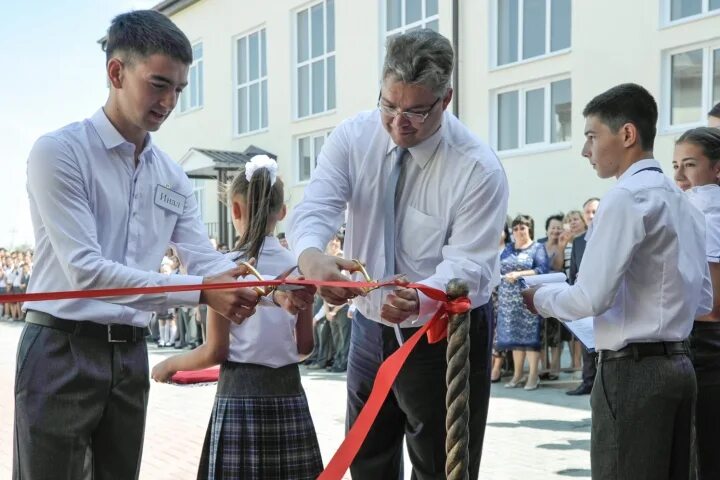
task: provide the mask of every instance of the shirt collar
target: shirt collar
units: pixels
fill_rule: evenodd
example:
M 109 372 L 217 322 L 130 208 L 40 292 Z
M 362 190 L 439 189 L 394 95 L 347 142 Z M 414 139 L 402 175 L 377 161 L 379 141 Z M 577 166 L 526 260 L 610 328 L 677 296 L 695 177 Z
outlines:
M 443 122 L 436 132 L 419 144 L 409 148 L 408 150 L 410 153 L 413 160 L 419 165 L 423 170 L 435 153 L 443 136 L 444 124 Z M 398 147 L 390 137 L 386 153 L 388 154 Z
M 659 162 L 653 158 L 651 159 L 646 159 L 640 160 L 632 164 L 618 179 L 618 181 L 622 181 L 630 177 L 641 170 L 647 168 L 661 168 Z
M 107 150 L 110 150 L 124 144 L 132 144 L 125 139 L 110 121 L 105 113 L 103 108 L 99 108 L 90 119 L 90 121 L 95 129 Z M 146 139 L 146 143 L 140 155 L 141 158 L 146 157 L 151 160 L 152 156 L 152 151 L 154 147 L 151 135 L 147 134 Z M 146 156 L 147 151 L 151 154 Z

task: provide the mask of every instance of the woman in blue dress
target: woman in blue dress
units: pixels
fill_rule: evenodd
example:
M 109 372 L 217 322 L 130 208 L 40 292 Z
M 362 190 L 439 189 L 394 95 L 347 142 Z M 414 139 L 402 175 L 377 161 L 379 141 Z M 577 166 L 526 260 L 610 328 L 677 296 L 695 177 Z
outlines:
M 504 386 L 512 389 L 520 385 L 526 355 L 529 363 L 529 372 L 525 390 L 533 390 L 538 388 L 538 373 L 541 345 L 541 317 L 530 312 L 524 305 L 521 294 L 521 287 L 518 281 L 519 277 L 548 273 L 548 260 L 546 251 L 543 245 L 534 241 L 534 220 L 528 215 L 519 215 L 512 221 L 513 242 L 507 246 L 501 255 L 501 269 L 502 279 L 499 288 L 499 300 L 497 326 L 497 349 L 502 350 L 513 350 L 514 374 L 512 380 Z

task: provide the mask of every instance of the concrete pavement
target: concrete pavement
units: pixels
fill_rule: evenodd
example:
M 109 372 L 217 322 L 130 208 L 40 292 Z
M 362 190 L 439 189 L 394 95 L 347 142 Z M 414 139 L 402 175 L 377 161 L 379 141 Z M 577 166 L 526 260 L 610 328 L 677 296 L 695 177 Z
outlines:
M 480 478 L 496 480 L 540 480 L 590 477 L 589 456 L 590 416 L 588 396 L 568 397 L 563 392 L 572 385 L 569 375 L 563 374 L 559 382 L 547 382 L 538 390 L 504 389 L 501 382 L 493 386 Z M 178 386 L 152 383 L 151 389 L 142 465 L 140 478 L 144 480 L 194 480 L 215 391 L 214 385 L 198 386 Z M 344 437 L 345 395 L 345 375 L 313 371 L 303 371 L 303 380 L 317 432 L 324 461 L 328 461 Z M 13 392 L 15 355 L 22 324 L 0 321 L 0 479 L 11 479 L 12 461 Z M 150 348 L 150 366 L 167 356 L 178 352 L 170 349 L 158 349 Z M 405 470 L 409 479 L 409 463 Z

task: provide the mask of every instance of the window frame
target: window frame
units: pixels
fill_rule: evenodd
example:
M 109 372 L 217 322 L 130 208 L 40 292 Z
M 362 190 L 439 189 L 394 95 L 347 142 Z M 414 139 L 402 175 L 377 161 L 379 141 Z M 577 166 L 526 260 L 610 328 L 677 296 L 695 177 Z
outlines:
M 232 37 L 232 48 L 233 58 L 232 65 L 233 71 L 232 75 L 233 89 L 233 127 L 232 137 L 235 139 L 253 135 L 269 131 L 269 110 L 270 106 L 269 101 L 269 70 L 267 62 L 267 29 L 265 23 L 245 31 Z M 239 43 L 241 39 L 246 38 L 246 47 L 249 51 L 249 37 L 258 32 L 261 43 L 264 36 L 260 34 L 264 31 L 265 47 L 264 49 L 266 69 L 265 76 L 262 75 L 262 56 L 263 49 L 261 44 L 260 49 L 261 54 L 258 58 L 259 75 L 257 79 L 252 81 L 248 80 L 242 84 L 239 83 L 238 54 Z M 249 89 L 252 84 L 259 84 L 260 93 L 260 107 L 259 111 L 260 119 L 260 128 L 253 130 L 249 130 L 246 132 L 240 132 L 240 113 L 238 103 L 240 89 L 244 87 L 248 88 L 248 100 L 250 96 Z M 267 126 L 262 126 L 262 82 L 266 82 L 265 94 L 267 98 L 268 113 Z M 248 128 L 250 128 L 250 110 L 248 101 Z M 247 60 L 249 63 L 249 54 Z
M 697 14 L 691 15 L 674 20 L 671 20 L 672 0 L 663 0 L 660 4 L 661 11 L 660 14 L 660 28 L 667 28 L 715 16 L 720 14 L 720 7 L 713 10 L 709 9 L 710 0 L 701 0 L 702 3 L 701 8 L 701 12 Z
M 315 152 L 315 138 L 324 137 L 323 146 L 332 132 L 334 128 L 325 128 L 295 136 L 293 140 L 293 165 L 295 185 L 307 185 L 312 177 L 312 173 L 317 165 L 317 159 L 320 152 Z M 311 163 L 310 174 L 307 179 L 301 179 L 300 176 L 301 171 L 300 158 L 300 141 L 306 138 L 310 140 L 311 156 Z M 315 165 L 311 165 L 314 158 L 315 160 Z
M 418 27 L 423 28 L 427 28 L 427 24 L 433 21 L 438 21 L 438 30 L 439 32 L 440 20 L 440 6 L 441 0 L 438 0 L 438 12 L 433 15 L 428 16 L 426 11 L 427 9 L 427 0 L 421 0 L 421 19 L 408 24 L 403 24 L 403 20 L 406 18 L 407 6 L 407 0 L 397 0 L 401 2 L 401 26 L 390 30 L 387 29 L 387 5 L 389 0 L 383 0 L 380 2 L 381 24 L 381 45 L 383 49 L 386 41 L 388 37 L 397 34 L 401 34 L 411 29 Z
M 193 61 L 188 68 L 188 84 L 183 90 L 178 98 L 176 111 L 178 116 L 188 114 L 203 109 L 204 105 L 204 88 L 205 84 L 204 79 L 205 70 L 204 65 L 204 60 L 205 48 L 203 40 L 198 40 L 190 44 L 193 51 L 197 45 L 201 46 L 203 52 L 202 56 L 198 59 L 193 56 Z M 183 108 L 183 99 L 185 95 L 190 96 L 193 88 L 197 88 L 197 92 L 198 104 L 194 106 L 191 105 L 191 98 L 188 98 L 188 104 L 187 108 Z M 202 88 L 190 82 L 191 74 L 193 68 L 195 68 L 202 73 L 203 80 L 197 83 L 202 84 Z
M 488 29 L 490 37 L 488 44 L 490 63 L 490 71 L 500 70 L 532 62 L 567 54 L 572 51 L 572 3 L 571 1 L 570 24 L 570 46 L 565 48 L 560 49 L 550 52 L 552 41 L 552 0 L 545 0 L 546 9 L 545 24 L 545 53 L 525 59 L 522 58 L 523 40 L 524 0 L 518 0 L 518 15 L 517 56 L 518 60 L 502 64 L 498 64 L 499 28 L 499 0 L 492 0 L 490 3 L 490 28 Z
M 661 87 L 662 91 L 660 105 L 660 134 L 682 132 L 688 129 L 707 125 L 707 112 L 714 106 L 712 97 L 713 83 L 713 66 L 712 62 L 713 52 L 720 50 L 720 37 L 716 39 L 677 47 L 663 51 L 661 69 Z M 677 54 L 686 53 L 695 50 L 702 50 L 703 57 L 702 68 L 701 116 L 698 121 L 679 124 L 671 124 L 672 108 L 672 56 Z
M 333 30 L 335 37 L 334 41 L 335 46 L 332 52 L 328 52 L 327 37 L 327 7 L 328 1 L 333 1 L 333 13 L 337 8 L 337 0 L 319 0 L 306 4 L 302 7 L 292 11 L 291 21 L 292 25 L 292 37 L 291 41 L 292 57 L 292 77 L 293 83 L 292 92 L 292 118 L 294 122 L 306 120 L 335 113 L 337 109 L 337 63 L 336 59 L 337 45 L 337 25 L 335 21 L 337 14 L 333 17 L 334 26 Z M 313 89 L 312 74 L 312 64 L 320 60 L 324 63 L 324 110 L 312 114 L 312 93 Z M 312 58 L 312 25 L 311 8 L 323 4 L 323 54 Z M 308 13 L 308 58 L 300 63 L 298 59 L 298 17 L 303 11 Z M 308 115 L 300 116 L 299 96 L 299 69 L 307 65 L 309 78 L 308 84 L 309 88 L 308 106 L 309 110 Z M 332 56 L 334 60 L 335 76 L 335 104 L 333 108 L 328 108 L 328 61 Z
M 501 158 L 558 150 L 572 148 L 572 132 L 570 140 L 552 143 L 551 122 L 552 83 L 569 80 L 571 92 L 570 96 L 572 105 L 572 75 L 568 72 L 532 81 L 498 88 L 490 91 L 490 123 L 491 129 L 490 136 L 493 148 Z M 504 150 L 499 149 L 499 103 L 498 99 L 500 94 L 506 93 L 518 91 L 518 111 L 517 115 L 518 121 L 517 127 L 518 141 L 518 147 Z M 526 114 L 527 110 L 526 101 L 527 92 L 540 89 L 544 89 L 544 100 L 543 119 L 544 123 L 543 142 L 526 143 Z

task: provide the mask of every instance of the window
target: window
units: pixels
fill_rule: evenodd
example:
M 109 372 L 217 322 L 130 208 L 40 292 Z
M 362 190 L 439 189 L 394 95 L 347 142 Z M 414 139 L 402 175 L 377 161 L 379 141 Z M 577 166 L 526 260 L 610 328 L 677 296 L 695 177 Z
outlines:
M 686 18 L 713 13 L 715 11 L 720 11 L 720 0 L 666 0 L 667 9 L 666 10 L 666 22 L 672 22 Z
M 438 32 L 439 25 L 438 4 L 438 0 L 385 0 L 385 32 L 388 37 L 397 34 L 421 28 L 428 28 Z
M 267 87 L 266 32 L 264 28 L 236 39 L 236 129 L 236 134 L 240 135 L 268 128 L 268 96 Z
M 200 218 L 204 218 L 205 202 L 205 187 L 206 181 L 202 179 L 192 179 L 193 189 L 193 194 L 197 203 L 198 211 Z
M 301 118 L 335 109 L 336 92 L 335 83 L 335 37 L 334 0 L 325 0 L 296 13 L 296 73 L 297 90 L 296 117 Z
M 204 98 L 203 97 L 203 85 L 204 81 L 203 76 L 203 46 L 201 42 L 192 46 L 193 57 L 193 61 L 189 68 L 188 77 L 188 84 L 183 91 L 180 97 L 180 113 L 203 107 Z
M 499 66 L 519 62 L 551 53 L 569 49 L 571 45 L 571 0 L 495 0 L 495 21 L 497 36 L 497 41 L 493 42 L 497 45 L 495 65 Z
M 318 157 L 326 139 L 332 131 L 325 131 L 302 137 L 297 139 L 298 165 L 297 175 L 298 182 L 304 182 L 309 181 L 312 173 L 317 164 Z
M 496 144 L 498 151 L 506 151 L 553 144 L 560 144 L 569 142 L 571 138 L 571 79 L 562 79 L 543 84 L 535 84 L 531 86 L 500 92 L 496 95 L 496 111 L 493 123 L 497 125 Z
M 705 47 L 697 47 L 690 50 L 672 52 L 667 57 L 669 96 L 669 105 L 665 106 L 667 124 L 671 126 L 701 124 L 705 122 L 706 113 L 716 104 L 720 101 L 720 44 L 716 43 Z

